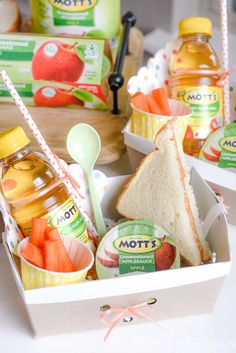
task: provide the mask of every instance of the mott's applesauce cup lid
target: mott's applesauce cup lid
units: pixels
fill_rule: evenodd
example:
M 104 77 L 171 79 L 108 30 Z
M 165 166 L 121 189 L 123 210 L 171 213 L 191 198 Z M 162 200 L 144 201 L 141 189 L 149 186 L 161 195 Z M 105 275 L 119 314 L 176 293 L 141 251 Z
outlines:
M 0 133 L 0 159 L 6 158 L 7 157 L 15 153 L 21 149 L 29 144 L 30 142 L 29 138 L 26 135 L 24 131 L 21 127 L 16 127 L 14 128 Z
M 204 34 L 211 37 L 212 35 L 212 23 L 210 19 L 203 17 L 188 17 L 190 18 L 185 18 L 180 21 L 179 24 L 179 34 L 178 32 L 179 37 L 180 37 L 193 34 Z
M 125 222 L 111 229 L 103 238 L 99 245 L 96 256 L 96 268 L 99 279 L 111 278 L 141 273 L 158 271 L 180 267 L 180 258 L 178 250 L 172 237 L 163 229 L 152 222 L 141 219 L 138 220 Z
M 236 123 L 234 122 L 218 129 L 209 136 L 202 147 L 199 155 L 199 159 L 214 165 L 221 168 L 224 168 L 232 172 L 236 173 Z

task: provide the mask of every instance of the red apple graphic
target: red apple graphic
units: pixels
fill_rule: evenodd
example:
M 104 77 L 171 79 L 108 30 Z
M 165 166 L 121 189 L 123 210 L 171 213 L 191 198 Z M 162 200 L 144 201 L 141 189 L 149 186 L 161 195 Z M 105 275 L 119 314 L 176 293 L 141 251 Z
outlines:
M 212 146 L 210 146 L 211 151 L 217 156 L 220 157 L 221 151 L 217 149 Z
M 55 40 L 53 41 L 49 41 L 40 46 L 36 52 L 33 58 L 32 63 L 32 75 L 35 80 L 44 80 L 61 82 L 65 81 L 70 82 L 77 82 L 82 74 L 84 67 L 84 62 L 77 56 L 76 52 L 75 47 L 59 41 Z
M 119 257 L 119 255 L 115 253 L 108 251 L 110 250 L 104 249 L 106 255 L 112 259 L 116 261 L 118 261 Z
M 211 120 L 210 127 L 211 131 L 215 131 L 216 130 L 220 127 L 218 124 L 217 118 L 215 118 Z
M 213 162 L 218 162 L 220 158 L 219 154 L 218 156 L 216 155 L 211 155 L 205 151 L 202 151 L 203 154 L 206 159 Z
M 105 254 L 112 259 L 116 261 L 120 260 L 119 259 L 119 254 L 117 250 L 116 250 L 111 242 L 107 242 L 105 247 L 104 250 Z
M 97 256 L 97 260 L 104 266 L 110 268 L 118 268 L 119 266 L 119 262 L 103 254 L 102 256 Z
M 50 86 L 45 86 L 36 91 L 36 92 L 34 96 L 34 102 L 36 106 L 51 107 L 62 107 L 70 105 L 78 105 L 83 106 L 83 102 L 75 97 L 71 91 L 72 90 L 67 90 L 56 87 Z
M 156 250 L 155 255 L 155 267 L 156 271 L 165 270 L 170 268 L 173 264 L 175 260 L 176 256 L 176 247 L 172 245 L 164 238 L 163 237 L 162 242 L 163 242 L 161 247 Z

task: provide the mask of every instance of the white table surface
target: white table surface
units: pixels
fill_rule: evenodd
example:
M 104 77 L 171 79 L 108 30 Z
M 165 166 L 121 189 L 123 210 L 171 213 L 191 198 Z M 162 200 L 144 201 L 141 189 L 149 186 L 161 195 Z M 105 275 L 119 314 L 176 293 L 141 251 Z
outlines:
M 236 251 L 236 227 L 230 226 L 230 231 L 232 246 L 233 260 L 231 273 L 226 279 L 222 290 L 219 296 L 216 304 L 214 313 L 199 316 L 180 318 L 174 320 L 162 321 L 161 323 L 168 331 L 167 333 L 157 327 L 152 323 L 145 323 L 137 325 L 126 324 L 126 326 L 116 328 L 112 333 L 108 341 L 104 343 L 103 338 L 106 328 L 100 330 L 42 338 L 35 338 L 32 333 L 29 321 L 21 298 L 17 290 L 2 243 L 0 248 L 0 352 L 5 353 L 104 353 L 119 353 L 123 352 L 138 353 L 173 353 L 204 353 L 236 353 L 236 263 L 235 259 Z

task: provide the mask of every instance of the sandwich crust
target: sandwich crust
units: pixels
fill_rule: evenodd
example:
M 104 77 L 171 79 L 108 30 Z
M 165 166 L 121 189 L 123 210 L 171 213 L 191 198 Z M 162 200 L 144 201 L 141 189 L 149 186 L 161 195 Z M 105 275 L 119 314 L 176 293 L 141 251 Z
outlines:
M 186 208 L 186 210 L 188 214 L 191 226 L 194 236 L 197 246 L 200 252 L 202 262 L 206 262 L 210 260 L 211 257 L 209 258 L 206 257 L 204 251 L 202 244 L 200 240 L 196 225 L 195 220 L 193 213 L 191 209 L 190 199 L 187 195 L 186 185 L 185 182 L 186 172 L 181 161 L 177 152 L 178 151 L 178 147 L 175 133 L 173 132 L 173 140 L 175 144 L 176 148 L 176 158 L 179 165 L 180 173 L 181 173 L 181 177 L 180 179 L 183 187 L 184 193 L 184 197 Z M 170 127 L 173 129 L 173 126 Z

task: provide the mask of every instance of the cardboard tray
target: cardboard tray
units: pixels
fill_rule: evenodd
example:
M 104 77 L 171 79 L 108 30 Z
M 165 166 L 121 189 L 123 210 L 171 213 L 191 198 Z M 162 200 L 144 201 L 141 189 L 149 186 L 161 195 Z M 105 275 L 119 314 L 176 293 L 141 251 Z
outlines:
M 228 213 L 228 220 L 230 224 L 236 225 L 236 175 L 232 172 L 215 166 L 188 155 L 185 155 L 188 167 L 194 167 L 204 180 L 206 180 L 210 187 L 218 193 L 223 196 L 224 202 L 228 207 L 227 211 Z M 128 157 L 130 162 L 131 169 L 134 173 L 141 161 L 147 154 L 155 148 L 154 144 L 149 140 L 135 134 L 131 132 L 131 120 L 129 120 L 125 127 L 123 131 L 124 135 L 124 141 L 127 148 Z
M 150 298 L 157 298 L 157 303 L 154 307 L 153 318 L 159 320 L 204 313 L 211 312 L 225 277 L 230 272 L 231 260 L 228 230 L 225 214 L 221 214 L 215 220 L 209 231 L 207 239 L 213 252 L 217 253 L 217 262 L 204 265 L 130 276 L 113 279 L 101 280 L 61 286 L 30 290 L 24 290 L 16 264 L 5 242 L 5 247 L 14 277 L 20 294 L 23 300 L 35 334 L 39 336 L 44 336 L 101 328 L 105 328 L 99 319 L 100 309 L 103 305 L 122 306 L 133 305 Z M 201 219 L 205 219 L 210 209 L 218 203 L 214 194 L 203 179 L 193 169 L 191 173 L 191 181 L 196 197 Z M 117 219 L 118 215 L 115 209 L 116 200 L 122 186 L 128 179 L 128 176 L 109 178 L 109 187 L 102 204 L 104 216 Z M 137 323 L 140 319 L 135 318 L 132 322 Z

